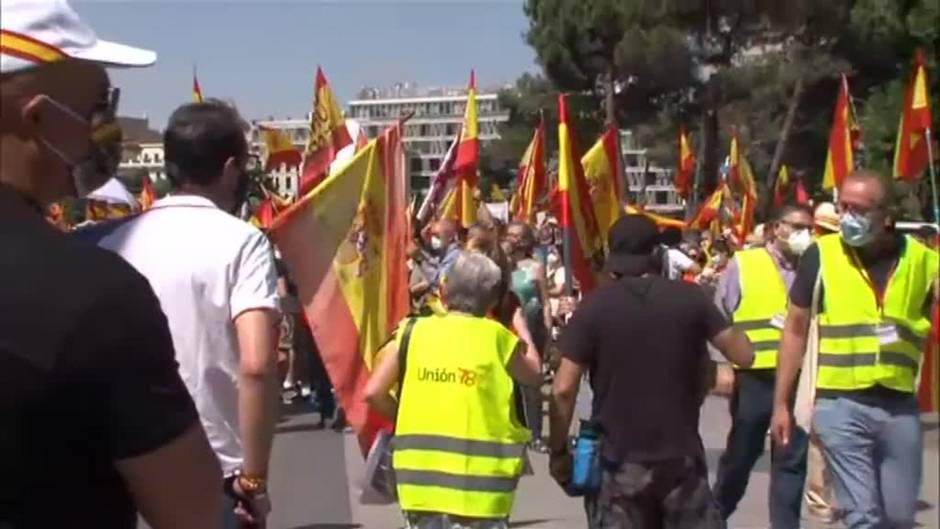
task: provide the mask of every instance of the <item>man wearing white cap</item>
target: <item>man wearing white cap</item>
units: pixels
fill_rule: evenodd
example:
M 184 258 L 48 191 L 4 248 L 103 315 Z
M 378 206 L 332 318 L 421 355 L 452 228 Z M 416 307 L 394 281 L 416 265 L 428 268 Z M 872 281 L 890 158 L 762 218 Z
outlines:
M 113 253 L 80 243 L 51 227 L 42 216 L 43 207 L 66 196 L 83 196 L 113 175 L 120 153 L 120 132 L 115 123 L 116 91 L 111 88 L 103 66 L 146 66 L 156 61 L 155 53 L 99 40 L 63 0 L 3 0 L 0 20 L 0 314 L 0 528 L 66 527 L 135 528 L 138 509 L 153 529 L 218 527 L 221 522 L 221 471 L 201 427 L 193 402 L 180 378 L 166 321 L 147 281 Z

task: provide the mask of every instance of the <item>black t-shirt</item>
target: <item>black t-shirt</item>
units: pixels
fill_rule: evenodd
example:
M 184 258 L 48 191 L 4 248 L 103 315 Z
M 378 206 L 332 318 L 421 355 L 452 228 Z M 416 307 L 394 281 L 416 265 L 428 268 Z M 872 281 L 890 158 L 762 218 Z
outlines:
M 76 241 L 51 226 L 12 191 L 0 185 L 0 332 L 0 527 L 27 528 L 52 528 L 57 527 L 132 528 L 136 526 L 135 508 L 126 486 L 113 466 L 115 461 L 145 454 L 170 442 L 199 421 L 196 409 L 178 373 L 166 320 L 147 281 L 117 255 Z
M 603 456 L 611 462 L 638 461 L 654 461 L 702 454 L 702 446 L 698 431 L 700 406 L 702 401 L 702 368 L 708 357 L 706 341 L 731 325 L 698 286 L 657 277 L 626 278 L 604 285 L 587 297 L 576 311 L 561 338 L 560 347 L 566 358 L 588 368 L 594 393 L 593 415 L 604 435 Z

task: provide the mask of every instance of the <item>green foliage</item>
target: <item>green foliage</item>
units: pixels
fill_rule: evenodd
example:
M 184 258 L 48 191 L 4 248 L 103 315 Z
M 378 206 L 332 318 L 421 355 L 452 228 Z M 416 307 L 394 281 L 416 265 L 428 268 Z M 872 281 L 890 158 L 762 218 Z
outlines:
M 677 128 L 682 124 L 691 130 L 695 149 L 703 142 L 701 127 L 703 111 L 716 110 L 721 131 L 711 156 L 725 157 L 732 128 L 736 129 L 759 180 L 766 178 L 792 101 L 798 102 L 781 161 L 804 175 L 811 191 L 821 180 L 840 73 L 847 73 L 863 130 L 865 149 L 860 157 L 869 166 L 887 175 L 890 171 L 904 85 L 908 78 L 911 58 L 916 47 L 924 47 L 931 73 L 931 100 L 940 105 L 940 74 L 935 63 L 935 52 L 940 49 L 940 2 L 929 0 L 667 0 L 526 0 L 523 8 L 530 22 L 525 38 L 535 51 L 549 82 L 559 89 L 590 93 L 598 116 L 608 74 L 612 74 L 617 86 L 615 101 L 619 125 L 632 128 L 640 144 L 648 148 L 653 161 L 667 167 L 675 164 Z M 517 122 L 506 125 L 506 150 L 521 154 L 528 139 L 512 138 L 513 133 L 526 136 Z M 540 95 L 552 91 L 550 86 L 539 85 Z M 533 76 L 516 87 L 531 86 Z M 519 103 L 516 108 L 525 115 L 525 103 Z M 798 79 L 802 88 L 794 99 Z

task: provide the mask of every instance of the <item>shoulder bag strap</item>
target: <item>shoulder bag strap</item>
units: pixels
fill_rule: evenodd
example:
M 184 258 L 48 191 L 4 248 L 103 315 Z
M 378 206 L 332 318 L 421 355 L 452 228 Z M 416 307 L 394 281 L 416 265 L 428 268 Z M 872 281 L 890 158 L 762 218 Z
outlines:
M 417 317 L 410 317 L 406 323 L 404 328 L 402 337 L 398 351 L 399 368 L 398 385 L 398 401 L 401 402 L 404 381 L 406 372 L 407 362 L 407 354 L 412 333 L 417 320 Z

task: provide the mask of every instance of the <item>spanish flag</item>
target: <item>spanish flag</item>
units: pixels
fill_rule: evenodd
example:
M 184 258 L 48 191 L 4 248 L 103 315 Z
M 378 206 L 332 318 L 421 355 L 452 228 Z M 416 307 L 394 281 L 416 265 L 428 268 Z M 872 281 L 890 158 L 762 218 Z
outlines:
M 684 221 L 657 214 L 646 210 L 644 208 L 630 204 L 626 204 L 624 208 L 625 213 L 629 215 L 636 214 L 643 215 L 652 220 L 657 226 L 661 230 L 668 227 L 672 227 L 682 229 L 686 229 L 688 225 Z
M 546 192 L 547 183 L 544 158 L 545 130 L 544 119 L 541 119 L 527 148 L 521 160 L 517 172 L 516 187 L 509 207 L 513 220 L 531 223 L 535 222 L 536 208 L 538 202 Z
M 342 148 L 352 143 L 339 103 L 328 83 L 322 70 L 319 66 L 316 73 L 313 109 L 311 116 L 309 139 L 304 154 L 303 169 L 300 179 L 299 194 L 304 195 L 318 185 L 328 173 L 330 165 Z
M 456 184 L 455 213 L 458 225 L 464 228 L 468 228 L 476 222 L 476 215 L 478 206 L 477 197 L 479 154 L 478 119 L 478 111 L 476 97 L 475 72 L 471 71 L 463 126 L 460 133 L 460 142 L 457 147 L 456 159 L 454 169 L 457 180 Z
M 392 428 L 390 424 L 368 408 L 363 398 L 363 391 L 377 358 L 377 353 L 409 310 L 406 257 L 408 243 L 406 181 L 400 122 L 359 151 L 347 165 L 330 176 L 274 221 L 270 232 L 297 284 L 301 303 L 337 395 L 350 423 L 358 435 L 363 454 L 367 452 L 379 430 Z
M 904 95 L 904 100 L 895 148 L 894 165 L 894 174 L 895 178 L 911 181 L 924 171 L 928 163 L 928 151 L 926 141 L 925 130 L 931 128 L 931 120 L 929 94 L 926 69 L 924 63 L 923 51 L 919 49 L 915 52 L 913 73 Z
M 155 192 L 148 174 L 143 174 L 141 190 L 138 199 L 141 211 L 145 211 L 149 209 L 156 200 Z
M 558 139 L 559 145 L 558 191 L 559 197 L 560 222 L 565 234 L 564 248 L 565 262 L 571 264 L 571 270 L 578 283 L 583 294 L 590 291 L 597 285 L 592 263 L 599 261 L 599 257 L 603 255 L 603 246 L 590 196 L 588 185 L 580 162 L 581 158 L 573 133 L 573 128 L 568 112 L 565 94 L 560 94 L 558 99 L 559 109 Z
M 783 207 L 790 185 L 789 173 L 786 164 L 782 164 L 778 172 L 778 175 L 774 187 L 773 203 L 775 208 Z
M 204 100 L 200 86 L 194 69 L 193 73 L 192 94 L 192 103 L 202 103 Z
M 694 153 L 691 148 L 690 139 L 685 127 L 681 127 L 679 132 L 678 149 L 678 161 L 675 180 L 675 187 L 679 196 L 687 200 L 691 191 L 693 174 L 695 168 L 696 158 Z
M 265 171 L 270 171 L 283 165 L 287 167 L 295 167 L 300 165 L 302 161 L 302 154 L 294 145 L 287 133 L 281 130 L 262 126 L 259 129 L 265 146 L 266 154 Z
M 709 229 L 714 221 L 720 221 L 720 214 L 723 203 L 725 199 L 730 193 L 726 183 L 722 181 L 712 194 L 702 203 L 693 219 L 689 223 L 689 227 L 694 229 L 703 230 Z
M 846 176 L 854 170 L 853 138 L 853 132 L 857 127 L 851 108 L 849 88 L 846 76 L 842 75 L 829 138 L 829 144 L 825 169 L 822 185 L 824 189 L 829 190 L 839 187 Z
M 732 183 L 737 186 L 741 194 L 741 208 L 739 217 L 735 228 L 735 232 L 740 244 L 743 245 L 747 236 L 753 228 L 757 196 L 757 189 L 755 179 L 749 162 L 741 152 L 740 144 L 735 132 L 732 136 L 729 152 L 729 164 Z
M 585 179 L 588 186 L 590 199 L 594 212 L 600 239 L 605 247 L 607 243 L 607 235 L 611 227 L 623 213 L 620 177 L 619 132 L 616 126 L 610 125 L 598 140 L 581 159 Z

